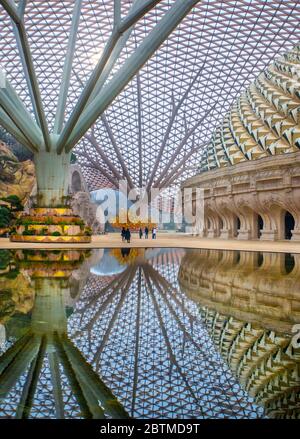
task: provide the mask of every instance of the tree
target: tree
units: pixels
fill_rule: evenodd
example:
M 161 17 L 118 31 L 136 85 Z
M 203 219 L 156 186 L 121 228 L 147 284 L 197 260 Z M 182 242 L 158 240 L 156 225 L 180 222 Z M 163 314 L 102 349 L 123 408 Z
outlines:
M 4 206 L 0 206 L 0 228 L 5 228 L 9 227 L 11 221 L 13 217 L 11 212 L 8 208 Z

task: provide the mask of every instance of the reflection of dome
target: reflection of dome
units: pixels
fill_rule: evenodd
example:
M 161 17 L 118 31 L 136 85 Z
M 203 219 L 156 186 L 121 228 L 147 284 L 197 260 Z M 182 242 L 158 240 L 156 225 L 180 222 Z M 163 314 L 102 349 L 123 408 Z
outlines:
M 293 349 L 290 337 L 273 331 L 268 331 L 257 325 L 242 321 L 230 316 L 221 314 L 212 309 L 203 307 L 201 311 L 201 316 L 216 347 L 245 390 L 260 404 L 264 406 L 266 415 L 271 418 L 288 419 L 300 419 L 300 394 L 299 390 L 300 378 L 299 368 L 300 362 L 300 350 Z
M 106 249 L 102 258 L 100 262 L 99 262 L 90 269 L 90 273 L 100 276 L 110 276 L 122 273 L 126 268 L 126 265 L 119 263 L 116 258 L 112 255 L 110 254 L 110 250 Z

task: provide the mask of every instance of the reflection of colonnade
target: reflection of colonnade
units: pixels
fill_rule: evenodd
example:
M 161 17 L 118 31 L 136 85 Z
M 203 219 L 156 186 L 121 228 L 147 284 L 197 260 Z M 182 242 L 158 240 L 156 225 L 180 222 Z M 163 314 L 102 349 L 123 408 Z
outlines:
M 292 326 L 300 321 L 300 273 L 299 254 L 288 258 L 282 254 L 224 252 L 211 250 L 190 251 L 182 261 L 179 276 L 180 285 L 187 295 L 200 304 L 201 316 L 216 347 L 245 390 L 260 404 L 264 406 L 266 415 L 271 417 L 286 418 L 300 418 L 300 348 L 296 349 L 292 343 Z

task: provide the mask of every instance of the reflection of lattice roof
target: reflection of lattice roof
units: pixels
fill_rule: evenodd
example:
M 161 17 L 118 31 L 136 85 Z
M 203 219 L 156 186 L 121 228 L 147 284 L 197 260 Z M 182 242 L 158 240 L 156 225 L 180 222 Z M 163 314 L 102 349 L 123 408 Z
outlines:
M 147 251 L 145 258 L 139 253 L 137 259 L 131 262 L 122 273 L 110 277 L 90 276 L 73 313 L 68 320 L 69 336 L 93 368 L 102 378 L 130 415 L 139 418 L 255 418 L 263 416 L 263 412 L 242 389 L 219 354 L 214 348 L 213 343 L 199 316 L 197 306 L 191 302 L 179 288 L 177 279 L 179 267 L 183 254 L 182 250 Z M 43 364 L 36 394 L 30 416 L 36 418 L 57 416 L 54 400 L 54 393 L 61 392 L 63 399 L 63 412 L 67 418 L 80 417 L 78 402 L 72 393 L 72 389 L 61 368 L 61 379 L 56 383 L 50 375 L 49 364 L 47 358 Z M 0 417 L 14 417 L 25 383 L 24 373 L 8 395 L 0 402 Z M 5 349 L 11 344 L 8 340 Z
M 292 48 L 299 40 L 300 33 L 299 24 L 300 5 L 298 0 L 238 0 L 232 1 L 201 0 L 198 4 L 115 101 L 105 113 L 107 125 L 100 119 L 95 126 L 95 137 L 107 156 L 119 172 L 124 172 L 107 130 L 109 126 L 134 183 L 147 183 L 155 169 L 154 184 L 160 175 L 169 175 L 173 178 L 162 180 L 166 185 L 177 182 L 193 173 L 207 141 L 211 139 L 212 133 L 236 98 L 276 56 Z M 26 26 L 49 125 L 53 125 L 54 117 L 72 13 L 75 0 L 58 1 L 30 0 L 26 8 Z M 68 99 L 67 112 L 70 113 L 89 74 L 112 28 L 113 0 L 99 1 L 83 0 L 79 31 Z M 29 107 L 30 101 L 10 22 L 4 11 L 0 9 L 1 37 L 0 41 L 1 65 L 6 69 L 8 77 Z M 117 67 L 132 51 L 147 32 L 154 26 L 161 15 L 175 0 L 162 0 L 159 5 L 145 16 L 135 28 L 122 53 Z M 91 158 L 112 176 L 111 169 L 88 140 L 84 138 L 77 148 L 82 152 L 86 148 L 88 159 L 80 157 L 81 164 L 91 165 Z M 173 97 L 176 105 L 192 83 L 190 90 L 179 109 L 168 140 L 158 161 L 159 153 L 171 114 Z M 85 166 L 84 171 L 93 188 L 103 184 L 103 171 L 92 172 Z M 187 130 L 195 129 L 194 133 L 180 146 Z M 123 13 L 127 12 L 132 2 L 123 0 Z M 197 127 L 197 123 L 205 115 L 204 120 Z M 206 112 L 215 105 L 211 112 Z
M 112 287 L 102 287 L 101 277 L 94 276 L 90 278 L 73 314 L 69 321 L 69 325 L 71 337 L 89 361 L 97 370 L 114 393 L 132 416 L 140 418 L 245 418 L 260 417 L 263 413 L 242 390 L 214 349 L 213 345 L 197 315 L 197 307 L 184 296 L 178 287 L 177 276 L 180 258 L 176 250 L 156 256 L 152 259 L 128 268 L 128 273 L 124 272 L 112 278 Z M 170 286 L 161 290 L 155 280 L 161 276 Z M 123 278 L 124 291 L 116 283 Z M 147 282 L 147 275 L 151 278 L 151 288 Z M 134 278 L 129 279 L 134 268 Z M 155 276 L 151 277 L 151 272 L 154 268 Z M 131 282 L 126 290 L 126 281 Z

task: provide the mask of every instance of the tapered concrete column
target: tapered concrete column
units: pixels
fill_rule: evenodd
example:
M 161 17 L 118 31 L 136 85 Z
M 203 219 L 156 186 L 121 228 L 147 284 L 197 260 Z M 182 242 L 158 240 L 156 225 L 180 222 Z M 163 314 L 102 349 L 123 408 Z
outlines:
M 57 207 L 64 204 L 64 198 L 67 194 L 69 172 L 71 153 L 67 154 L 63 153 L 59 155 L 55 152 L 47 152 L 43 151 L 36 154 L 35 153 L 34 160 L 36 170 L 37 186 L 37 202 L 39 207 Z

